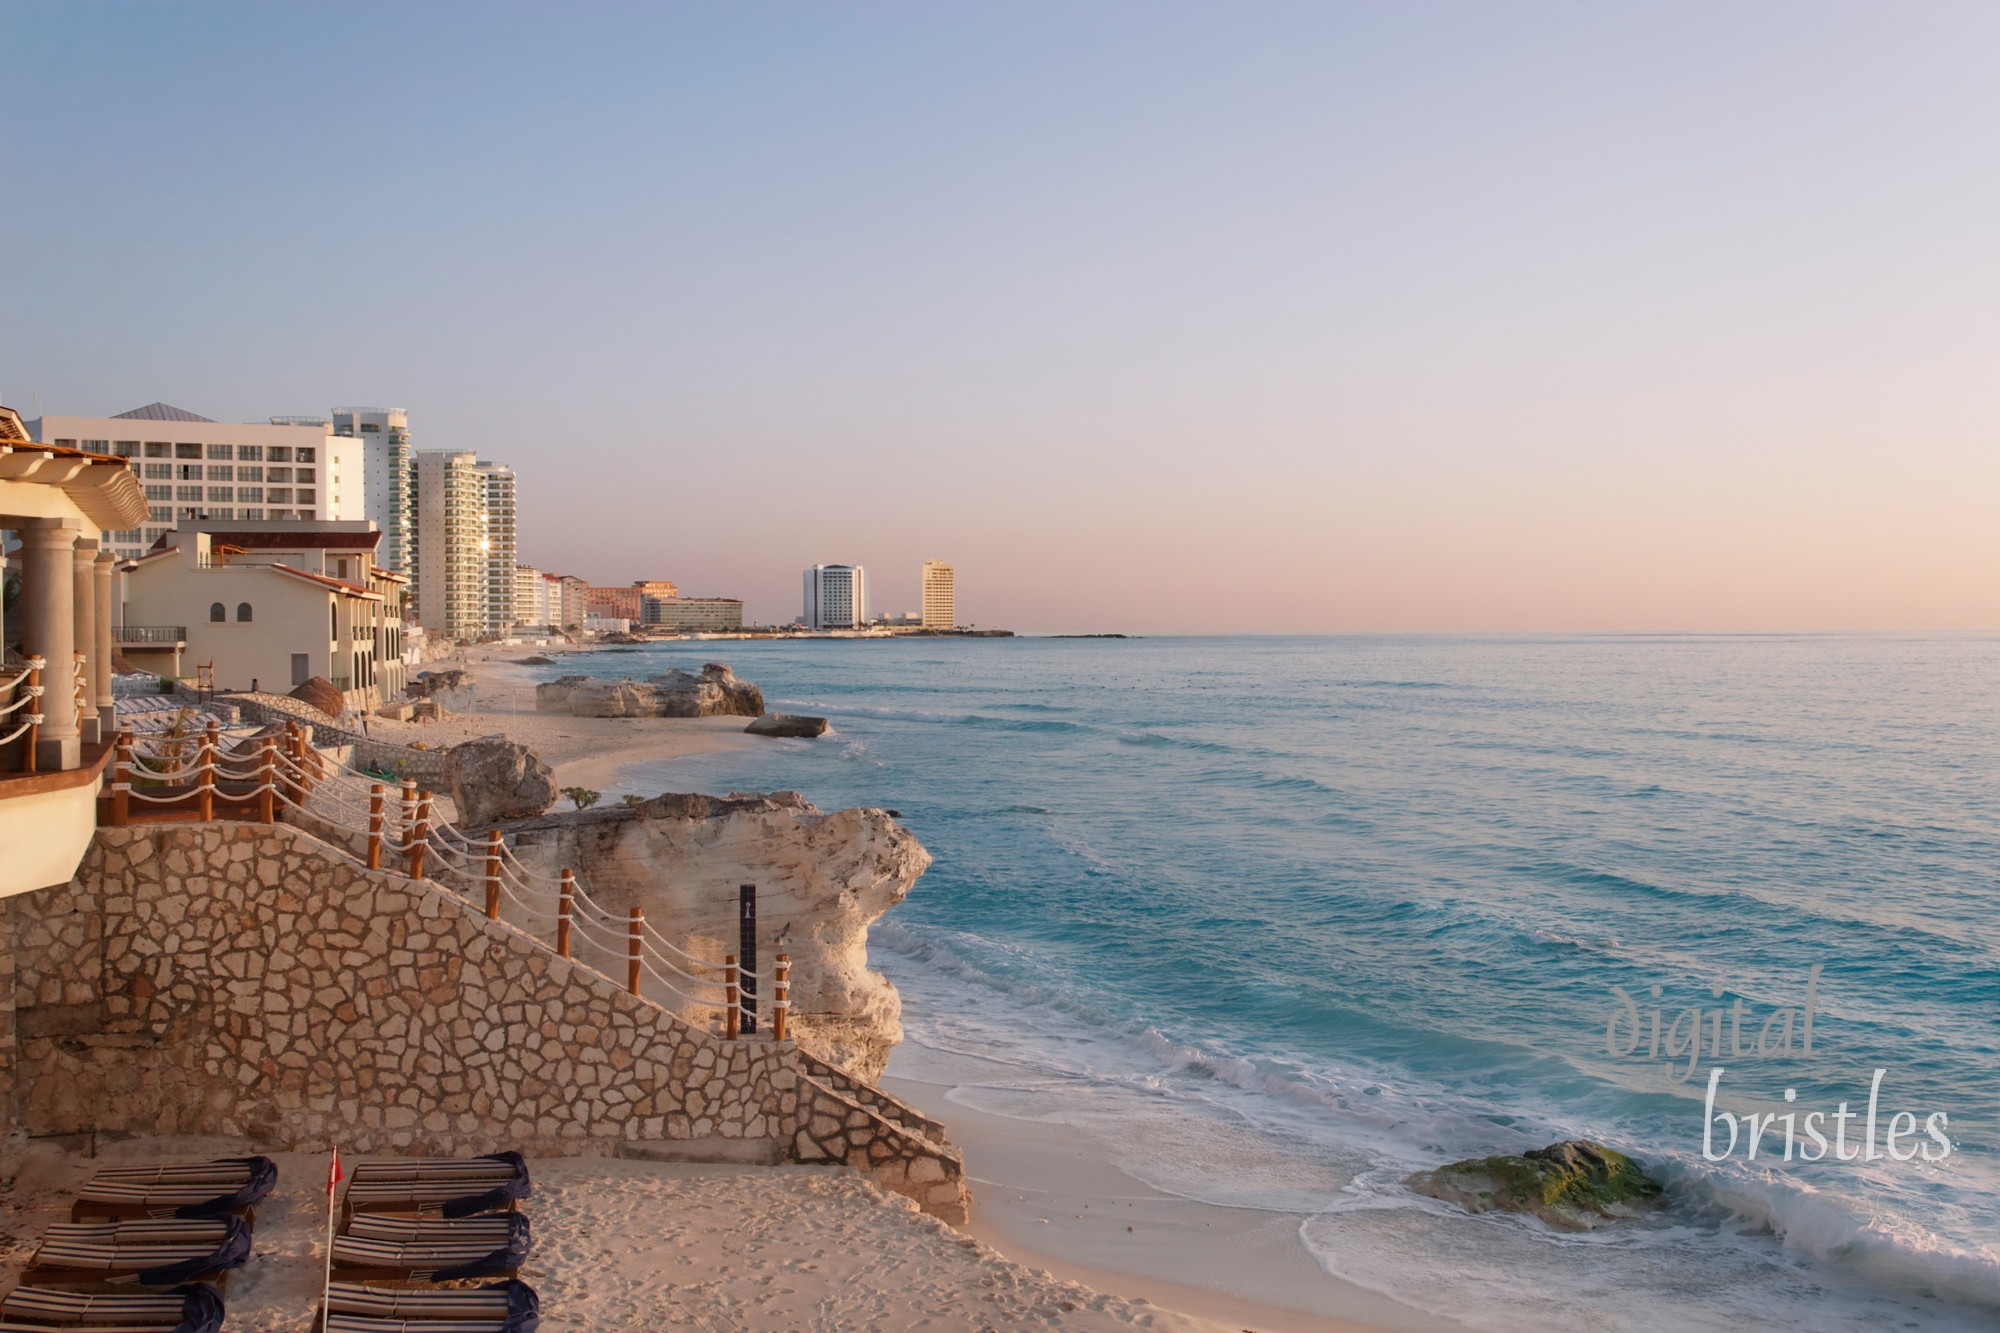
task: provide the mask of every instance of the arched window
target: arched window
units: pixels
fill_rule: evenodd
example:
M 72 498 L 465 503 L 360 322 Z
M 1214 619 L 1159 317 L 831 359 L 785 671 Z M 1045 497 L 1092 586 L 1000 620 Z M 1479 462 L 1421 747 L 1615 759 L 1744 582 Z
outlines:
M 251 622 L 253 618 L 251 603 L 243 602 L 238 604 L 236 611 L 236 621 L 241 622 Z
M 212 604 L 209 610 L 209 620 L 213 623 L 221 623 L 227 621 L 227 612 L 223 603 L 218 602 Z

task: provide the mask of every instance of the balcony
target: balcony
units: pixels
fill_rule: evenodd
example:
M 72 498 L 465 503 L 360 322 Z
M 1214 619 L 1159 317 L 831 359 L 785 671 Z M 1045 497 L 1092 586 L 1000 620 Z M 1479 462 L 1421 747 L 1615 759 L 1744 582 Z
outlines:
M 113 641 L 122 645 L 149 645 L 161 647 L 185 647 L 188 629 L 184 626 L 115 626 L 112 631 Z

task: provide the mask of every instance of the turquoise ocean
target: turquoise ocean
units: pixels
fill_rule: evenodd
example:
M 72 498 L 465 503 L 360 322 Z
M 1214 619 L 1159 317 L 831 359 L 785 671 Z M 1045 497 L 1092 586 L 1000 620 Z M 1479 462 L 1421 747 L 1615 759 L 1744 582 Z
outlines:
M 567 659 L 542 674 L 643 675 L 720 659 L 763 687 L 772 708 L 829 715 L 832 734 L 629 772 L 621 791 L 796 788 L 821 807 L 891 806 L 937 858 L 909 898 L 871 931 L 871 959 L 903 989 L 907 1051 L 971 1056 L 1000 1073 L 951 1089 L 952 1100 L 1002 1115 L 1088 1126 L 1127 1171 L 1169 1194 L 1296 1216 L 1296 1241 L 1335 1275 L 1482 1328 L 1976 1328 L 2000 1327 L 2000 638 L 1984 636 L 1035 639 L 680 643 Z M 1575 1136 L 1628 1150 L 1669 1184 L 1669 1205 L 1650 1219 L 1567 1236 L 1510 1216 L 1469 1217 L 1408 1190 L 1410 1171 Z M 1718 1113 L 1769 1117 L 1754 1162 L 1707 1115 L 1715 1068 Z M 1852 1160 L 1809 1161 L 1808 1115 L 1830 1141 L 1839 1122 Z M 1877 1127 L 1863 1145 L 1872 1085 Z

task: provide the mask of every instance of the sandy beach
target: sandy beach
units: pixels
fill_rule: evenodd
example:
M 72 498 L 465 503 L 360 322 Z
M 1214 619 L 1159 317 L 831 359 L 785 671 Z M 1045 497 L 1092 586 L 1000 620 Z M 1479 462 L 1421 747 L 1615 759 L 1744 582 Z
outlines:
M 444 747 L 499 732 L 528 746 L 555 767 L 559 785 L 603 790 L 616 784 L 619 772 L 629 765 L 770 743 L 744 733 L 748 718 L 587 718 L 536 711 L 534 697 L 535 674 L 517 659 L 593 651 L 586 649 L 543 650 L 529 647 L 485 645 L 418 669 L 436 671 L 461 668 L 472 672 L 471 709 L 446 709 L 446 716 L 435 720 L 405 722 L 372 716 L 366 722 L 369 736 L 386 742 Z
M 521 1276 L 540 1292 L 544 1333 L 613 1329 L 802 1330 L 1037 1328 L 1072 1330 L 1154 1329 L 1169 1333 L 1211 1333 L 1220 1326 L 1104 1294 L 1025 1268 L 844 1169 L 652 1163 L 598 1158 L 534 1160 L 535 1193 L 523 1206 L 534 1226 L 535 1248 Z M 312 1326 L 324 1265 L 326 1155 L 273 1154 L 280 1171 L 278 1190 L 258 1209 L 253 1256 L 227 1287 L 228 1327 L 241 1333 L 303 1333 Z M 44 1227 L 64 1220 L 75 1189 L 101 1164 L 135 1160 L 196 1160 L 256 1152 L 255 1145 L 224 1139 L 158 1138 L 105 1145 L 97 1160 L 41 1143 L 23 1154 L 13 1188 L 0 1199 L 0 1283 L 11 1287 Z

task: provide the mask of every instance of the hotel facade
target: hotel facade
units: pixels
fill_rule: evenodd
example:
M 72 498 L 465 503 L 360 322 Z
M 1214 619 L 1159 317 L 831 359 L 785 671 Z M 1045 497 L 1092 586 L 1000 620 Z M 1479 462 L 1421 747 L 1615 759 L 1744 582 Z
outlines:
M 158 402 L 107 418 L 48 415 L 24 424 L 33 439 L 41 443 L 132 460 L 149 507 L 141 525 L 103 533 L 104 547 L 119 559 L 138 558 L 180 524 L 210 521 L 345 521 L 363 518 L 367 463 L 360 442 L 332 436 L 324 418 L 275 418 L 263 423 L 226 423 Z
M 802 624 L 813 629 L 855 628 L 866 624 L 866 588 L 864 567 L 857 565 L 830 564 L 813 566 L 804 571 Z

